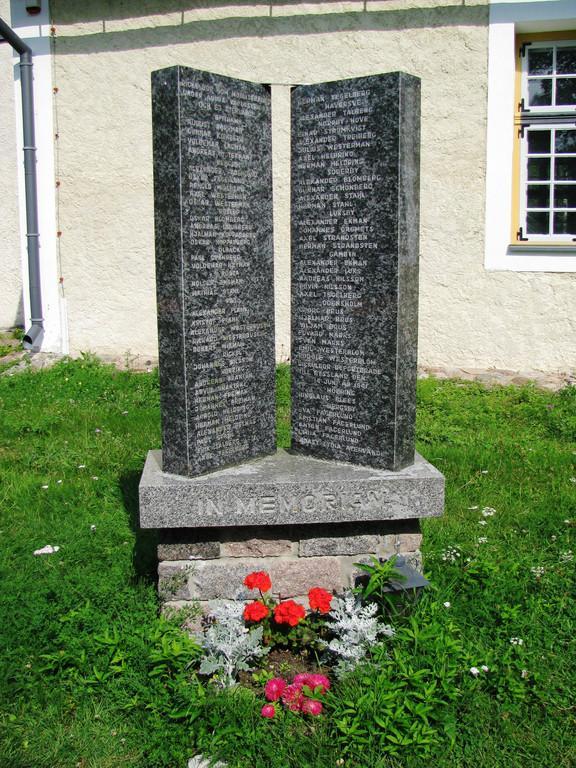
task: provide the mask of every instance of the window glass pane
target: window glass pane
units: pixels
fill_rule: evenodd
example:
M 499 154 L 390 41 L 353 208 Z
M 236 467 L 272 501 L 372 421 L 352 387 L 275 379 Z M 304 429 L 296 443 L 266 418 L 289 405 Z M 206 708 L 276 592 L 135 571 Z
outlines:
M 550 138 L 551 130 L 530 130 L 528 133 L 528 154 L 550 154 Z
M 576 74 L 576 47 L 558 47 L 557 52 L 557 73 L 562 74 Z
M 554 234 L 563 234 L 576 235 L 576 212 L 554 212 Z
M 576 105 L 576 78 L 557 78 L 556 83 L 556 105 Z
M 546 158 L 530 158 L 528 161 L 528 180 L 546 180 L 550 179 L 550 159 Z
M 550 189 L 549 185 L 528 185 L 527 192 L 527 208 L 550 208 Z
M 556 153 L 576 153 L 576 130 L 560 130 L 556 130 L 555 147 Z
M 555 159 L 555 178 L 561 180 L 567 180 L 576 181 L 576 157 L 571 157 L 567 156 L 565 157 L 559 157 Z M 529 161 L 529 163 L 534 162 L 539 162 L 541 159 L 534 159 Z
M 553 52 L 552 48 L 528 48 L 528 74 L 533 75 L 552 74 L 553 68 Z
M 549 212 L 527 212 L 527 234 L 549 234 Z
M 529 106 L 544 106 L 551 105 L 552 89 L 552 79 L 533 79 L 528 82 L 529 96 Z
M 554 207 L 559 208 L 576 208 L 576 184 L 570 185 L 556 185 L 554 191 Z

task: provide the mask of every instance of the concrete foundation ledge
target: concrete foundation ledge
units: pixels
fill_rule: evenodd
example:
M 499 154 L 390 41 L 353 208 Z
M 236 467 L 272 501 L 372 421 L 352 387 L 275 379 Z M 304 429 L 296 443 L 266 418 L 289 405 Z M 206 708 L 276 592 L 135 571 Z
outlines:
M 162 471 L 162 452 L 158 450 L 148 453 L 139 488 L 141 528 L 178 528 L 279 525 L 396 520 L 441 516 L 444 503 L 444 477 L 437 469 L 417 453 L 414 464 L 399 471 L 389 471 L 296 455 L 280 450 L 276 454 L 193 478 L 174 475 Z

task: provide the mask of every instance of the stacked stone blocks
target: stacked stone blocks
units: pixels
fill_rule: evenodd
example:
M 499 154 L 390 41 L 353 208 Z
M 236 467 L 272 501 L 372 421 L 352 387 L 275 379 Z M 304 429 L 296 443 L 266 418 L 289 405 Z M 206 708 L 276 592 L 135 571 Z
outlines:
M 159 591 L 166 609 L 179 609 L 196 602 L 206 611 L 215 599 L 249 600 L 255 596 L 243 585 L 244 576 L 253 571 L 264 570 L 270 574 L 275 598 L 295 598 L 305 603 L 308 590 L 316 585 L 338 593 L 353 586 L 360 571 L 354 563 L 369 561 L 371 555 L 385 559 L 399 553 L 418 569 L 421 565 L 419 521 L 402 521 L 331 525 L 274 527 L 267 529 L 184 529 L 164 532 L 158 548 Z

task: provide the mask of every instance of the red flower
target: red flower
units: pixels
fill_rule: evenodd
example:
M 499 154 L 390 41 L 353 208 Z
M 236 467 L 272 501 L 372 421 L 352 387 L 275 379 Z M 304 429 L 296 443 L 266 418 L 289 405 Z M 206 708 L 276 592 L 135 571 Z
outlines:
M 265 688 L 265 696 L 268 701 L 275 701 L 279 699 L 281 695 L 287 684 L 282 678 L 272 678 L 266 683 Z
M 255 601 L 254 602 L 247 604 L 244 609 L 243 616 L 246 621 L 250 621 L 257 622 L 269 615 L 270 611 L 261 601 Z
M 285 687 L 282 693 L 281 698 L 287 708 L 292 711 L 299 711 L 303 699 L 302 688 L 300 685 L 292 684 Z
M 309 714 L 313 716 L 317 716 L 321 714 L 323 707 L 322 703 L 319 701 L 307 698 L 304 698 L 301 703 L 300 707 L 302 712 Z
M 330 681 L 326 676 L 321 674 L 316 673 L 310 675 L 308 684 L 311 689 L 314 690 L 320 686 L 320 692 L 323 693 L 330 689 Z
M 329 613 L 333 596 L 323 588 L 317 587 L 309 590 L 308 596 L 309 600 L 310 608 L 324 614 Z
M 261 711 L 261 715 L 266 718 L 272 718 L 275 716 L 276 712 L 275 708 L 273 704 L 267 704 L 262 707 Z
M 271 588 L 271 581 L 269 575 L 263 571 L 256 571 L 258 572 L 253 572 L 247 575 L 244 580 L 244 584 L 250 589 L 258 589 L 263 592 L 269 591 Z
M 287 600 L 277 605 L 274 609 L 274 619 L 278 624 L 282 624 L 286 623 L 293 627 L 295 626 L 305 617 L 306 613 L 305 608 L 301 605 L 292 600 Z

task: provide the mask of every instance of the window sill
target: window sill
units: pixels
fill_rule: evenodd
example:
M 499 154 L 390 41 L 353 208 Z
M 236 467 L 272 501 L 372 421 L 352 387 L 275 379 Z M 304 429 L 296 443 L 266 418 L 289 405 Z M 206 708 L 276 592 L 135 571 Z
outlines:
M 572 244 L 532 244 L 509 244 L 507 253 L 517 255 L 538 256 L 543 254 L 566 255 L 572 256 L 576 255 L 576 243 Z
M 490 248 L 491 243 L 487 240 L 487 245 L 490 249 L 485 260 L 485 268 L 490 271 L 544 272 L 576 273 L 576 243 L 563 245 L 510 244 L 505 241 L 499 248 Z

